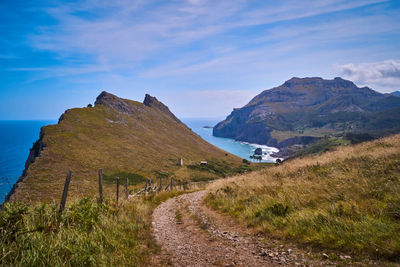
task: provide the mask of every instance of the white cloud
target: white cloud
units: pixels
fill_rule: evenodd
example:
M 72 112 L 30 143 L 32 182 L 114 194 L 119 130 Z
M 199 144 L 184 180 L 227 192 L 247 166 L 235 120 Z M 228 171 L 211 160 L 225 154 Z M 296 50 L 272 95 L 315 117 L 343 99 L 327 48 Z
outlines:
M 84 65 L 91 64 L 103 65 L 105 69 L 111 69 L 123 67 L 133 73 L 138 69 L 146 72 L 149 68 L 143 69 L 143 63 L 149 60 L 156 63 L 151 64 L 150 69 L 171 65 L 171 59 L 161 59 L 167 55 L 176 55 L 172 61 L 184 58 L 180 55 L 183 50 L 190 51 L 183 55 L 189 57 L 193 53 L 202 52 L 206 56 L 205 60 L 213 62 L 227 50 L 220 47 L 220 52 L 213 50 L 213 46 L 239 47 L 230 53 L 247 50 L 247 35 L 242 38 L 234 38 L 233 43 L 225 40 L 222 45 L 217 40 L 219 35 L 248 26 L 262 25 L 344 10 L 374 3 L 379 3 L 386 0 L 360 0 L 356 1 L 334 0 L 321 1 L 313 0 L 308 1 L 307 5 L 298 5 L 296 0 L 254 2 L 242 0 L 221 1 L 201 0 L 173 1 L 162 4 L 149 0 L 145 1 L 141 0 L 135 1 L 118 0 L 110 2 L 95 0 L 86 0 L 46 9 L 48 13 L 58 22 L 50 26 L 38 28 L 36 33 L 30 36 L 30 41 L 33 47 L 37 49 L 51 51 L 57 53 L 65 63 L 71 59 L 84 55 L 88 61 Z M 265 35 L 284 35 L 288 31 L 289 38 L 293 34 L 293 30 L 280 27 L 276 29 L 271 33 L 266 31 Z M 208 45 L 198 48 L 191 46 L 197 42 L 207 42 Z M 305 28 L 297 27 L 296 34 L 303 33 Z M 200 62 L 193 62 L 195 70 Z M 267 38 L 264 42 L 269 42 L 272 38 Z M 216 37 L 216 40 L 209 39 Z M 262 52 L 263 48 L 257 52 Z
M 340 75 L 355 82 L 356 83 L 361 86 L 367 86 L 379 91 L 386 92 L 391 92 L 396 90 L 400 90 L 400 60 L 392 59 L 378 62 L 374 62 L 354 64 L 352 63 L 341 65 L 336 65 L 335 68 Z

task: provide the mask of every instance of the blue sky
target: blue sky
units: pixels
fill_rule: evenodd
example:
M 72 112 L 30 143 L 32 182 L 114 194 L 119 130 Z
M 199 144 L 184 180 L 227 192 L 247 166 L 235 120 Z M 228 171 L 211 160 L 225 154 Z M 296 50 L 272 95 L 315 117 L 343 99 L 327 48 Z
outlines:
M 330 79 L 339 76 L 352 80 L 359 86 L 368 86 L 380 92 L 391 92 L 400 89 L 400 1 L 368 0 L 317 0 L 299 1 L 293 0 L 277 1 L 273 0 L 251 1 L 240 0 L 220 1 L 215 0 L 157 1 L 150 0 L 76 1 L 35 1 L 1 0 L 0 5 L 0 92 L 0 119 L 55 119 L 68 108 L 85 106 L 94 102 L 95 97 L 104 90 L 125 98 L 142 101 L 145 93 L 150 93 L 168 105 L 178 117 L 224 117 L 235 107 L 242 107 L 254 96 L 262 91 L 279 85 L 292 77 L 317 76 Z

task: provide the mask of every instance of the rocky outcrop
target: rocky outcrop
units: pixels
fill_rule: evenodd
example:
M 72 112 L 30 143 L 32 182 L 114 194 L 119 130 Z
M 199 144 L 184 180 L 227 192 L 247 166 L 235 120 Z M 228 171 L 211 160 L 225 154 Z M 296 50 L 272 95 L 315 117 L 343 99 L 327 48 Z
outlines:
M 134 114 L 140 106 L 131 105 L 129 100 L 123 99 L 105 91 L 103 91 L 96 99 L 95 106 L 104 105 L 109 107 L 119 112 L 127 114 Z M 170 111 L 168 107 L 161 102 L 155 97 L 146 94 L 143 103 L 145 106 L 157 109 L 162 113 L 167 116 L 171 118 L 175 121 L 181 123 L 181 121 Z M 60 120 L 63 118 L 61 116 Z
M 311 78 L 292 78 L 280 86 L 264 91 L 255 97 L 244 107 L 233 110 L 227 118 L 216 125 L 213 130 L 213 136 L 231 138 L 237 140 L 283 148 L 293 145 L 306 145 L 318 140 L 318 129 L 322 128 L 327 129 L 331 132 L 361 132 L 367 129 L 377 129 L 382 132 L 391 128 L 391 132 L 400 131 L 399 122 L 396 118 L 400 116 L 398 109 L 400 105 L 400 98 L 387 94 L 381 94 L 367 87 L 357 87 L 353 82 L 339 78 L 330 80 L 315 77 Z M 304 129 L 315 131 L 314 135 L 307 136 L 303 134 Z M 283 133 L 279 138 L 275 138 L 273 133 Z M 282 140 L 282 136 L 287 136 L 288 131 L 290 138 Z M 392 110 L 391 115 L 386 114 L 388 110 Z
M 254 150 L 254 155 L 262 155 L 263 153 L 262 149 L 260 148 L 256 148 L 255 152 Z
M 120 113 L 131 114 L 135 112 L 133 111 L 132 106 L 122 99 L 116 96 L 105 91 L 104 91 L 96 98 L 95 105 L 95 106 L 100 105 L 104 105 L 114 109 L 117 111 L 122 112 Z
M 153 97 L 148 94 L 146 94 L 144 99 L 143 104 L 149 107 L 158 109 L 159 110 L 163 113 L 168 116 L 174 120 L 179 123 L 181 123 L 181 121 L 171 112 L 167 106 L 162 103 L 163 102 L 158 101 L 156 97 Z

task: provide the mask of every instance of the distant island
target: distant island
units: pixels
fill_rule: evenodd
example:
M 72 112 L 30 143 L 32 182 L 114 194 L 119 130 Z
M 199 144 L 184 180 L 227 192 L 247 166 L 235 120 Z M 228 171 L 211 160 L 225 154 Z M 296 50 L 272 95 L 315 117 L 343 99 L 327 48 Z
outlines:
M 215 127 L 212 126 L 203 126 L 203 128 L 211 129 Z
M 264 91 L 252 99 L 248 104 L 241 108 L 235 108 L 231 114 L 224 120 L 218 123 L 213 129 L 213 135 L 217 137 L 224 137 L 247 142 L 276 147 L 282 150 L 275 156 L 286 157 L 307 146 L 318 142 L 351 143 L 370 140 L 391 134 L 400 132 L 400 98 L 392 94 L 382 94 L 367 87 L 358 87 L 352 82 L 338 77 L 332 80 L 314 77 L 312 78 L 292 78 L 280 86 Z

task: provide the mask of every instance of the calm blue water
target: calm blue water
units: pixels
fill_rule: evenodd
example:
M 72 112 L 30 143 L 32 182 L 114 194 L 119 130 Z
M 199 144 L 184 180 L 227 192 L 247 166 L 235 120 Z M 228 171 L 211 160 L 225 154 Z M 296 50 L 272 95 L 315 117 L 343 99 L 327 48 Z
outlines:
M 203 119 L 182 119 L 183 122 L 190 128 L 204 139 L 210 143 L 222 149 L 249 161 L 253 161 L 249 156 L 253 155 L 256 148 L 262 148 L 263 151 L 262 162 L 275 162 L 277 159 L 270 156 L 271 153 L 279 151 L 277 148 L 270 147 L 263 145 L 254 144 L 250 144 L 245 142 L 239 142 L 232 139 L 216 137 L 212 135 L 212 128 L 204 128 L 204 126 L 214 126 L 221 120 Z
M 0 121 L 0 203 L 2 203 L 4 198 L 23 171 L 25 162 L 29 154 L 29 150 L 35 141 L 39 138 L 40 128 L 43 126 L 58 123 L 54 120 L 48 120 L 46 121 Z M 253 155 L 256 148 L 261 147 L 266 155 L 263 155 L 263 162 L 276 162 L 269 154 L 279 150 L 269 147 L 241 142 L 237 142 L 232 139 L 222 138 L 212 136 L 212 130 L 203 126 L 214 126 L 220 120 L 202 119 L 183 119 L 182 121 L 190 127 L 195 132 L 208 142 L 216 146 L 240 157 L 250 160 L 250 155 Z
M 29 150 L 34 142 L 39 138 L 40 128 L 45 125 L 57 123 L 54 121 L 0 121 L 0 203 L 3 203 L 4 198 L 23 171 L 25 162 L 29 154 Z

